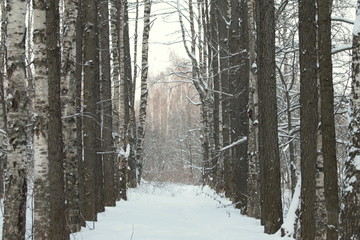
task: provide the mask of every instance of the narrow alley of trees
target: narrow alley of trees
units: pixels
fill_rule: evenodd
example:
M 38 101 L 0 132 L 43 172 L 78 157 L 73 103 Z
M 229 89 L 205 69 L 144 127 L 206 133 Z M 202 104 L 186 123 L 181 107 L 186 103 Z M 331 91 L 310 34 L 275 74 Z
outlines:
M 106 206 L 115 206 L 117 201 L 127 201 L 127 188 L 136 188 L 142 179 L 153 181 L 169 181 L 207 185 L 229 198 L 242 214 L 260 219 L 265 233 L 304 239 L 360 239 L 360 188 L 359 111 L 360 1 L 356 2 L 357 16 L 355 22 L 347 18 L 355 11 L 355 1 L 287 0 L 173 0 L 167 1 L 157 0 L 3 0 L 0 7 L 0 68 L 1 116 L 0 195 L 4 202 L 2 239 L 68 239 L 71 233 L 80 231 L 87 221 L 97 221 L 97 214 L 104 211 Z M 175 34 L 187 57 L 181 57 L 175 52 L 168 54 L 172 65 L 155 76 L 151 73 L 149 52 L 152 34 L 161 34 L 151 30 L 153 23 L 174 14 L 179 28 Z M 295 215 L 291 223 L 284 223 L 284 216 Z M 165 13 L 153 12 L 164 5 Z M 26 228 L 30 220 L 31 230 Z

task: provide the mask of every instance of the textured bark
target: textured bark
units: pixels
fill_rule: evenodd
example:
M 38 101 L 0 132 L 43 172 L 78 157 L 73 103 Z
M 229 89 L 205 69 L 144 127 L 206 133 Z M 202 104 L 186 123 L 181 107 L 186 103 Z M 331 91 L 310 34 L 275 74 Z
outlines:
M 4 89 L 5 69 L 5 47 L 6 25 L 6 16 L 5 1 L 0 2 L 0 13 L 1 17 L 0 30 L 0 199 L 2 199 L 4 195 L 4 172 L 6 159 L 7 155 L 6 156 L 7 146 L 7 141 L 6 128 L 7 130 L 6 121 L 6 113 L 5 94 Z
M 123 154 L 126 145 L 125 140 L 125 128 L 126 126 L 125 121 L 126 111 L 128 111 L 128 105 L 126 101 L 127 97 L 127 91 L 125 83 L 125 26 L 128 22 L 125 22 L 125 2 L 127 5 L 127 0 L 121 0 L 118 4 L 119 18 L 118 31 L 119 43 L 118 47 L 119 55 L 119 68 L 120 72 L 119 93 L 119 111 L 118 109 L 119 117 L 119 132 L 118 159 L 117 165 L 119 169 L 119 193 L 117 197 L 119 201 L 120 199 L 127 200 L 127 159 Z
M 101 94 L 102 118 L 102 139 L 101 143 L 102 157 L 104 169 L 104 202 L 105 206 L 115 206 L 116 196 L 115 198 L 114 157 L 114 152 L 112 134 L 112 110 L 111 83 L 110 60 L 109 17 L 108 1 L 101 1 L 99 4 L 99 17 L 100 29 L 102 29 L 99 33 L 100 61 L 101 73 L 100 77 L 101 85 Z
M 79 158 L 77 149 L 79 145 L 77 134 L 77 120 L 80 116 L 77 114 L 76 105 L 76 61 L 76 37 L 78 33 L 76 31 L 76 20 L 78 16 L 78 0 L 64 0 L 64 14 L 63 18 L 64 23 L 67 27 L 67 30 L 63 32 L 62 57 L 61 95 L 63 122 L 64 159 L 65 177 L 66 220 L 69 233 L 71 233 L 80 231 L 81 225 L 79 194 L 79 171 L 78 156 Z
M 7 113 L 8 139 L 9 143 L 7 164 L 5 186 L 4 213 L 3 231 L 2 236 L 4 240 L 20 240 L 25 239 L 26 207 L 27 183 L 26 177 L 28 165 L 27 166 L 26 147 L 27 103 L 25 65 L 25 26 L 26 2 L 9 0 L 7 4 L 7 18 L 8 22 L 7 29 L 7 37 L 12 41 L 7 41 L 6 45 L 7 51 L 7 74 L 6 78 L 7 82 L 6 92 L 7 106 Z
M 277 120 L 276 88 L 275 61 L 275 34 L 274 1 L 257 1 L 258 11 L 257 38 L 258 36 L 258 81 L 259 103 L 259 151 L 261 180 L 261 196 L 263 203 L 262 213 L 263 221 L 266 233 L 274 233 L 280 228 L 283 221 L 282 214 L 281 189 L 280 180 L 280 161 L 278 143 Z
M 83 213 L 85 206 L 85 190 L 84 186 L 85 176 L 83 156 L 83 131 L 82 127 L 83 123 L 82 110 L 82 76 L 83 64 L 75 64 L 75 86 L 76 96 L 75 100 L 76 114 L 78 116 L 76 119 L 76 127 L 77 157 L 76 159 L 78 167 L 79 186 L 79 199 L 80 213 Z M 78 12 L 75 29 L 76 33 L 76 46 L 75 50 L 76 54 L 76 63 L 83 63 L 83 19 L 82 0 L 78 0 Z M 80 219 L 81 225 L 85 227 L 85 220 L 83 214 Z
M 318 31 L 319 65 L 320 88 L 321 102 L 321 120 L 322 142 L 322 151 L 324 162 L 324 176 L 325 202 L 327 218 L 326 229 L 326 240 L 338 240 L 339 224 L 339 207 L 337 166 L 336 149 L 336 140 L 334 114 L 334 93 L 332 77 L 331 40 L 331 1 L 318 1 Z
M 214 148 L 217 153 L 220 149 L 220 108 L 219 110 L 220 104 L 220 89 L 219 66 L 219 55 L 218 48 L 219 48 L 218 44 L 219 40 L 218 36 L 218 32 L 215 7 L 212 3 L 210 9 L 210 19 L 211 23 L 210 28 L 210 34 L 209 39 L 211 39 L 209 51 L 210 61 L 209 65 L 211 68 L 212 78 L 214 91 L 213 116 L 214 129 L 213 133 L 214 143 Z M 220 169 L 219 164 L 220 156 L 214 156 L 212 162 L 213 171 L 212 172 L 212 176 L 214 179 L 215 187 L 218 191 L 222 190 L 222 177 L 220 177 Z
M 135 188 L 137 185 L 137 167 L 135 155 L 135 142 L 133 130 L 134 130 L 135 119 L 134 100 L 134 96 L 135 92 L 133 90 L 134 88 L 132 79 L 130 45 L 129 28 L 128 5 L 127 0 L 123 2 L 124 8 L 124 43 L 124 53 L 123 57 L 124 69 L 124 74 L 122 79 L 124 80 L 124 88 L 122 89 L 124 96 L 124 108 L 125 112 L 124 119 L 124 150 L 129 146 L 129 155 L 127 158 L 127 166 L 128 164 L 127 173 L 127 183 L 128 187 Z
M 315 239 L 315 202 L 316 198 L 315 179 L 316 170 L 317 148 L 318 114 L 317 81 L 316 66 L 317 68 L 316 36 L 315 13 L 316 15 L 315 2 L 311 0 L 303 0 L 299 2 L 299 29 L 300 51 L 300 100 L 301 108 L 300 112 L 301 118 L 300 131 L 301 165 L 301 215 L 300 219 L 301 225 L 301 239 Z
M 34 18 L 33 22 L 34 26 L 33 33 L 33 42 L 32 46 L 34 50 L 34 57 L 33 61 L 34 65 L 34 70 L 35 100 L 34 98 L 35 111 L 32 118 L 34 118 L 34 136 L 33 140 L 34 148 L 34 230 L 34 237 L 37 239 L 49 239 L 50 223 L 50 195 L 48 147 L 48 109 L 49 105 L 48 98 L 48 77 L 47 72 L 46 19 L 46 0 L 33 0 L 33 13 Z
M 141 94 L 140 99 L 139 120 L 136 153 L 137 157 L 137 161 L 142 167 L 144 159 L 144 150 L 143 146 L 144 144 L 145 128 L 146 114 L 147 102 L 148 90 L 147 86 L 148 70 L 148 52 L 149 44 L 148 44 L 150 29 L 150 24 L 151 0 L 145 0 L 144 13 L 144 27 L 142 41 L 142 53 L 141 76 Z M 141 179 L 141 171 L 139 177 Z
M 50 224 L 49 239 L 58 240 L 69 239 L 66 229 L 65 216 L 65 202 L 64 191 L 63 146 L 61 134 L 62 133 L 60 93 L 61 67 L 60 36 L 60 28 L 59 24 L 60 20 L 59 13 L 59 0 L 47 0 L 46 23 L 47 68 L 48 72 L 48 100 L 49 104 L 48 113 L 48 149 L 49 171 L 50 195 Z
M 342 224 L 342 234 L 341 239 L 345 240 L 350 239 L 360 239 L 360 161 L 360 141 L 359 143 L 360 135 L 360 36 L 358 31 L 353 36 L 352 71 L 352 88 L 350 102 L 351 111 L 350 112 L 350 118 L 349 131 L 351 135 L 348 150 L 349 157 L 345 164 L 345 186 L 343 200 L 344 207 L 341 214 Z M 360 1 L 358 0 L 357 3 L 357 22 L 360 17 Z
M 229 60 L 229 85 L 231 90 L 232 98 L 230 104 L 230 121 L 231 129 L 230 133 L 231 138 L 231 142 L 235 142 L 245 137 L 248 138 L 249 123 L 247 113 L 249 85 L 249 74 L 248 47 L 249 37 L 247 33 L 248 22 L 247 15 L 247 4 L 245 1 L 231 0 L 231 19 L 229 35 L 229 43 L 228 41 L 230 59 Z M 232 178 L 232 182 L 234 185 L 234 201 L 241 212 L 245 214 L 247 205 L 247 190 L 248 168 L 248 160 L 247 155 L 248 141 L 246 141 L 233 147 L 232 152 L 232 167 L 233 171 Z
M 120 2 L 117 0 L 110 0 L 110 28 L 111 50 L 111 72 L 112 94 L 112 120 L 113 126 L 112 128 L 113 132 L 113 136 L 114 148 L 116 152 L 120 150 L 120 135 L 119 131 L 120 123 L 119 119 L 120 93 L 120 73 L 119 66 L 120 68 L 119 59 L 119 31 L 120 9 Z M 116 153 L 114 157 L 115 181 L 115 193 L 117 198 L 119 196 L 120 188 L 120 182 L 118 154 Z
M 98 81 L 98 56 L 97 21 L 97 5 L 95 0 L 83 0 L 84 23 L 83 26 L 85 31 L 83 40 L 84 52 L 83 66 L 84 70 L 83 77 L 84 81 L 83 86 L 83 96 L 84 100 L 83 111 L 83 124 L 84 158 L 84 205 L 83 214 L 86 221 L 96 221 L 98 195 L 97 180 L 97 172 L 96 168 L 98 167 L 97 160 L 97 135 L 96 131 L 98 128 L 96 98 L 97 93 L 96 92 Z
M 216 10 L 216 17 L 218 29 L 219 41 L 219 73 L 221 88 L 221 104 L 222 126 L 222 144 L 224 148 L 230 144 L 230 108 L 229 73 L 229 62 L 228 39 L 229 33 L 227 25 L 227 22 L 229 22 L 229 4 L 228 0 L 224 1 L 220 1 L 218 0 L 213 3 Z M 231 158 L 231 154 L 230 150 L 226 150 L 222 155 L 224 163 L 224 183 L 226 196 L 230 197 L 233 196 L 232 179 Z
M 248 187 L 248 197 L 247 216 L 253 217 L 260 218 L 260 190 L 259 173 L 258 142 L 258 101 L 257 82 L 256 51 L 256 46 L 255 11 L 256 13 L 255 4 L 255 0 L 250 0 L 252 1 L 248 1 L 248 23 L 249 45 L 249 66 L 251 66 L 249 69 L 249 105 L 248 109 L 249 121 L 249 128 L 248 151 L 249 170 Z

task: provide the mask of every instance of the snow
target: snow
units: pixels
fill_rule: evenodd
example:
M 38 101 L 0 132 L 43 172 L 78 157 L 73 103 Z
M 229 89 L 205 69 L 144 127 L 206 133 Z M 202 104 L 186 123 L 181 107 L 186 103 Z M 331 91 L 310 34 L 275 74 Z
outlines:
M 360 171 L 360 156 L 358 155 L 356 155 L 354 159 L 353 164 L 356 170 L 359 171 Z
M 356 18 L 353 26 L 353 35 L 355 36 L 359 35 L 360 31 L 360 10 L 358 9 L 356 14 Z
M 291 239 L 293 238 L 281 238 L 275 235 L 268 235 L 263 233 L 263 229 L 258 220 L 241 215 L 239 209 L 234 209 L 230 201 L 218 195 L 212 190 L 207 187 L 203 187 L 186 185 L 155 183 L 144 183 L 135 189 L 129 189 L 128 196 L 130 200 L 117 202 L 117 206 L 106 208 L 105 212 L 98 215 L 98 222 L 87 222 L 87 228 L 83 228 L 79 233 L 72 234 L 71 240 L 97 240 L 101 239 L 112 240 L 126 239 L 141 240 L 220 240 L 237 240 L 241 239 L 248 240 L 262 240 Z

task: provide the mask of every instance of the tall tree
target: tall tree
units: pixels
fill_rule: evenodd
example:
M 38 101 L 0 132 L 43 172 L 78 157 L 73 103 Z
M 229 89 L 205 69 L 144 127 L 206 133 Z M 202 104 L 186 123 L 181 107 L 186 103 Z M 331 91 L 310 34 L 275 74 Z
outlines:
M 148 91 L 147 87 L 148 69 L 148 54 L 149 46 L 150 22 L 151 4 L 151 0 L 144 0 L 144 27 L 142 41 L 142 52 L 141 75 L 141 94 L 140 99 L 139 120 L 137 142 L 136 154 L 137 156 L 137 161 L 140 165 L 140 169 L 143 164 L 144 158 L 143 146 L 144 142 L 146 114 L 147 102 Z M 139 176 L 141 178 L 141 172 Z
M 34 124 L 34 136 L 33 140 L 34 148 L 34 235 L 36 239 L 45 239 L 49 238 L 50 222 L 50 214 L 49 210 L 50 206 L 49 164 L 48 139 L 48 109 L 49 105 L 48 96 L 48 84 L 47 61 L 46 30 L 46 0 L 34 0 L 33 3 L 34 20 L 33 39 L 34 58 L 33 62 L 34 66 L 34 71 L 35 99 L 34 97 L 35 112 L 33 118 L 35 119 Z
M 83 124 L 84 160 L 84 187 L 85 203 L 83 213 L 85 220 L 92 221 L 96 220 L 98 195 L 97 184 L 101 184 L 97 180 L 97 172 L 98 162 L 97 153 L 97 141 L 98 133 L 95 131 L 98 129 L 97 112 L 97 101 L 96 101 L 98 78 L 98 47 L 97 24 L 97 1 L 93 0 L 83 0 L 84 24 L 83 23 L 84 30 L 83 44 L 84 48 L 83 71 L 83 77 L 84 81 L 83 86 L 83 97 L 84 101 L 83 112 Z
M 280 162 L 278 142 L 277 121 L 276 77 L 275 70 L 276 66 L 275 61 L 275 9 L 273 0 L 267 1 L 262 1 L 257 1 L 258 13 L 257 31 L 258 63 L 258 82 L 259 104 L 259 150 L 261 181 L 261 194 L 263 221 L 266 233 L 274 233 L 280 228 L 283 221 L 282 214 L 281 189 L 280 180 Z
M 63 122 L 64 161 L 65 179 L 66 219 L 68 229 L 70 233 L 80 231 L 81 224 L 79 190 L 79 169 L 78 158 L 79 158 L 77 149 L 81 142 L 78 142 L 79 138 L 78 137 L 77 122 L 80 117 L 77 113 L 76 104 L 77 99 L 76 92 L 76 63 L 76 36 L 81 33 L 76 32 L 76 22 L 79 10 L 78 7 L 79 1 L 75 0 L 66 0 L 63 2 L 64 8 L 64 23 L 67 27 L 62 36 L 63 41 L 62 48 L 62 62 L 61 95 Z
M 231 90 L 232 98 L 230 104 L 230 123 L 231 129 L 230 133 L 232 143 L 237 142 L 242 139 L 247 139 L 239 144 L 235 145 L 232 150 L 232 166 L 233 172 L 232 177 L 232 181 L 234 185 L 234 197 L 237 204 L 236 206 L 241 209 L 242 213 L 246 213 L 247 199 L 248 159 L 247 151 L 248 145 L 248 138 L 249 122 L 247 112 L 248 102 L 249 98 L 248 94 L 249 90 L 249 71 L 248 50 L 249 38 L 248 33 L 247 2 L 245 1 L 231 0 L 231 19 L 228 44 L 229 46 L 229 85 Z
M 4 240 L 11 239 L 25 239 L 26 209 L 27 183 L 27 166 L 26 148 L 27 144 L 26 139 L 27 111 L 27 98 L 25 60 L 25 39 L 26 27 L 25 23 L 26 9 L 26 1 L 14 0 L 7 1 L 7 18 L 8 22 L 7 29 L 7 38 L 12 40 L 6 42 L 7 54 L 7 62 L 6 77 L 7 85 L 6 90 L 7 108 L 8 112 L 7 121 L 7 132 L 9 144 L 8 153 L 5 186 L 4 213 L 4 219 L 2 236 Z
M 300 80 L 300 85 L 301 123 L 300 127 L 301 167 L 301 216 L 300 220 L 301 224 L 301 239 L 315 239 L 315 215 L 314 213 L 316 196 L 315 181 L 317 153 L 318 108 L 317 73 L 316 30 L 316 19 L 315 21 L 316 9 L 315 2 L 311 0 L 301 0 L 299 3 L 299 24 Z
M 0 2 L 0 15 L 1 19 L 0 28 L 0 99 L 1 103 L 0 108 L 0 162 L 0 199 L 2 199 L 4 195 L 4 171 L 6 159 L 7 142 L 6 129 L 7 128 L 6 123 L 6 105 L 5 101 L 4 82 L 6 76 L 5 73 L 5 47 L 6 25 L 6 14 L 5 1 Z
M 318 1 L 318 38 L 319 60 L 319 74 L 321 103 L 321 120 L 322 142 L 322 151 L 324 167 L 325 204 L 327 216 L 326 239 L 331 240 L 338 240 L 339 224 L 339 207 L 337 166 L 336 149 L 335 123 L 334 116 L 334 91 L 332 78 L 331 35 L 331 1 Z
M 353 30 L 353 38 L 352 81 L 352 86 L 350 102 L 351 111 L 350 112 L 350 116 L 349 131 L 351 135 L 350 138 L 348 154 L 349 156 L 345 164 L 345 187 L 343 199 L 344 207 L 341 214 L 342 224 L 342 234 L 341 239 L 345 240 L 348 239 L 360 239 L 360 159 L 360 141 L 359 143 L 360 134 L 360 78 L 360 4 L 359 0 L 357 2 L 355 26 Z
M 66 231 L 65 214 L 64 181 L 63 158 L 63 147 L 61 135 L 62 131 L 61 118 L 60 85 L 61 71 L 60 44 L 60 29 L 59 4 L 59 0 L 47 0 L 46 17 L 46 36 L 47 56 L 48 82 L 48 94 L 49 110 L 48 135 L 49 172 L 50 192 L 50 226 L 49 239 L 60 240 L 67 239 Z
M 115 193 L 114 162 L 114 153 L 112 134 L 112 107 L 111 84 L 110 54 L 109 21 L 109 16 L 108 1 L 104 0 L 99 2 L 99 21 L 101 30 L 99 34 L 100 62 L 101 72 L 100 78 L 101 84 L 102 127 L 102 139 L 101 143 L 102 157 L 104 169 L 104 202 L 106 206 L 115 206 L 115 199 L 116 201 Z

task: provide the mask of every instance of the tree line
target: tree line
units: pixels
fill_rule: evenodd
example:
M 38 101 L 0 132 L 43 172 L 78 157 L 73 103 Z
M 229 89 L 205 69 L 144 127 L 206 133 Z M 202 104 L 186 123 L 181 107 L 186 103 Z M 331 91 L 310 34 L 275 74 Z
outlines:
M 140 178 L 143 153 L 144 124 L 147 94 L 146 90 L 151 1 L 147 0 L 143 2 L 136 1 L 134 5 L 139 16 L 139 5 L 144 6 L 144 26 L 142 38 L 142 57 L 140 67 L 135 66 L 133 72 L 130 51 L 129 20 L 129 3 L 125 0 L 35 0 L 29 1 L 10 0 L 1 2 L 1 101 L 1 197 L 4 197 L 4 210 L 3 239 L 24 239 L 30 236 L 35 239 L 69 239 L 69 234 L 79 231 L 86 221 L 96 221 L 98 213 L 104 211 L 106 206 L 115 206 L 117 200 L 127 200 L 127 187 L 136 187 Z M 138 71 L 140 74 L 142 87 L 140 115 L 135 117 L 135 88 Z M 30 233 L 26 231 L 26 221 L 32 220 Z M 32 214 L 27 213 L 27 209 L 33 200 Z

